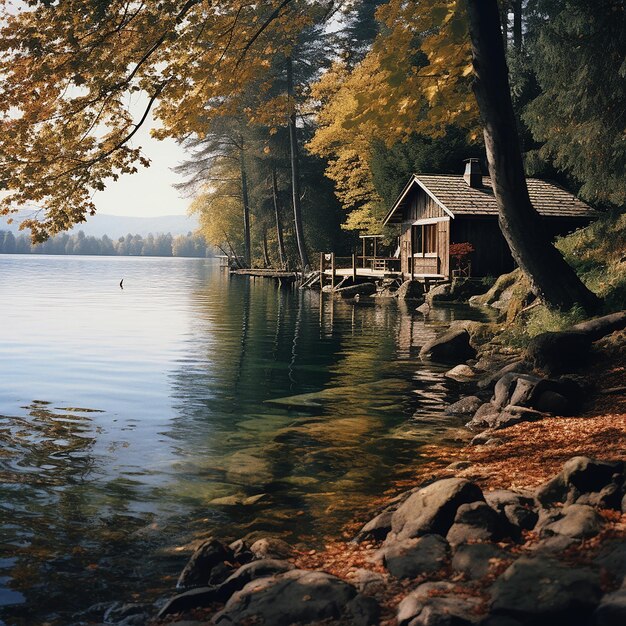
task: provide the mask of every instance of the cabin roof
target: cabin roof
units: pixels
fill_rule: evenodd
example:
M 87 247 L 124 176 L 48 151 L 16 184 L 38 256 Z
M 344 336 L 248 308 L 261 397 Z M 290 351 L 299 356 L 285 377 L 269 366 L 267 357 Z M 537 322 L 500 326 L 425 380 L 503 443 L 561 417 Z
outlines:
M 402 222 L 403 209 L 407 206 L 412 191 L 416 188 L 421 188 L 445 211 L 453 217 L 470 215 L 481 216 L 497 215 L 498 211 L 492 187 L 491 179 L 487 176 L 483 176 L 483 188 L 470 187 L 461 175 L 414 174 L 384 219 L 383 224 Z M 566 190 L 553 183 L 533 178 L 526 178 L 531 202 L 540 215 L 547 217 L 590 218 L 598 216 L 598 212 Z

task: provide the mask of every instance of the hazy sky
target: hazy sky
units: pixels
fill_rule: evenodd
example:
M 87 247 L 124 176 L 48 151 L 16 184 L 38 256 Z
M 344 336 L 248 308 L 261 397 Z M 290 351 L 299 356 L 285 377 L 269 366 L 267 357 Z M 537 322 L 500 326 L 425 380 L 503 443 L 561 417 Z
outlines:
M 174 140 L 156 141 L 149 136 L 149 127 L 154 123 L 147 119 L 145 125 L 138 132 L 133 141 L 133 146 L 142 146 L 144 154 L 153 162 L 149 168 L 140 168 L 136 174 L 123 176 L 116 182 L 110 181 L 105 191 L 96 194 L 95 201 L 98 212 L 117 215 L 146 216 L 185 214 L 192 199 L 181 197 L 178 191 L 172 185 L 182 179 L 169 169 L 185 159 L 185 154 Z

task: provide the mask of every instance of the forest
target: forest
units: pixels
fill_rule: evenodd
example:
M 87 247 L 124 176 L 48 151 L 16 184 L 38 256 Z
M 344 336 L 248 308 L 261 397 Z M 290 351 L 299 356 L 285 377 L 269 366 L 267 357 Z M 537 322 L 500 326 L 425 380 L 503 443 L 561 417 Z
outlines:
M 482 127 L 488 127 L 476 88 L 471 47 L 490 38 L 476 29 L 470 38 L 468 12 L 476 3 L 442 0 L 414 2 L 370 0 L 350 2 L 283 0 L 257 4 L 228 1 L 215 5 L 199 0 L 138 3 L 114 0 L 55 3 L 31 0 L 15 10 L 6 5 L 2 33 L 2 159 L 3 213 L 33 202 L 44 208 L 44 217 L 23 222 L 38 242 L 84 220 L 95 211 L 96 194 L 122 175 L 150 165 L 133 138 L 139 127 L 154 115 L 153 136 L 175 138 L 188 149 L 189 159 L 178 166 L 207 243 L 238 259 L 240 266 L 309 267 L 313 253 L 322 250 L 351 251 L 360 232 L 380 232 L 380 220 L 412 172 L 460 173 L 462 159 L 486 156 Z M 622 207 L 626 196 L 623 112 L 626 108 L 624 6 L 619 0 L 501 0 L 499 4 L 515 128 L 526 174 L 555 180 L 598 208 Z M 516 258 L 531 275 L 536 271 Z
M 75 234 L 62 233 L 33 246 L 28 235 L 20 234 L 16 237 L 12 232 L 0 230 L 0 254 L 28 254 L 129 256 L 202 257 L 212 256 L 212 251 L 207 248 L 203 236 L 191 233 L 173 236 L 169 233 L 149 234 L 145 237 L 129 234 L 123 237 L 111 238 L 105 234 L 101 237 L 86 235 L 82 230 Z

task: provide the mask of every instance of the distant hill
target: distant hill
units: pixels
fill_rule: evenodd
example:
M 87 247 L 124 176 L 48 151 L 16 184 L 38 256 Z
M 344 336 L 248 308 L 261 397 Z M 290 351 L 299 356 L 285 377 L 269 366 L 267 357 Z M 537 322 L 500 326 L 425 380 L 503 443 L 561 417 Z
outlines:
M 113 239 L 121 237 L 129 233 L 144 237 L 150 233 L 156 234 L 161 233 L 169 233 L 173 235 L 185 234 L 195 231 L 198 227 L 197 218 L 184 215 L 173 215 L 149 217 L 120 216 L 104 214 L 98 214 L 88 218 L 86 222 L 78 225 L 70 232 L 75 233 L 81 230 L 87 235 L 101 237 L 106 234 Z M 20 221 L 30 213 L 25 211 L 13 215 L 14 222 L 7 225 L 5 216 L 0 216 L 0 230 L 10 231 L 17 235 Z

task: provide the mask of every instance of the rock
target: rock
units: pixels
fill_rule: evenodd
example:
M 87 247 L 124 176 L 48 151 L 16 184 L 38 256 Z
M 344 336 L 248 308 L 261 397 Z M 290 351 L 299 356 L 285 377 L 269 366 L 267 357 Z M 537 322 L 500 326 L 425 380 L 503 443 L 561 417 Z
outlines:
M 472 466 L 472 463 L 469 461 L 456 461 L 449 464 L 445 469 L 451 471 L 461 471 L 468 468 Z
M 568 415 L 570 412 L 570 403 L 566 397 L 559 393 L 547 390 L 542 393 L 536 400 L 535 405 L 538 411 L 550 413 L 557 415 Z
M 600 532 L 602 525 L 602 519 L 596 511 L 590 506 L 578 504 L 573 504 L 562 511 L 557 519 L 542 526 L 541 531 L 541 536 L 562 535 L 575 539 L 582 539 L 594 536 Z
M 471 626 L 478 621 L 473 615 L 481 604 L 480 598 L 460 594 L 458 586 L 447 582 L 429 582 L 419 586 L 402 600 L 398 606 L 397 617 L 397 626 Z
M 470 444 L 475 446 L 480 445 L 500 445 L 504 442 L 502 440 L 493 436 L 493 430 L 486 430 L 486 431 L 479 433 L 472 438 Z
M 492 428 L 496 430 L 501 430 L 515 425 L 522 422 L 537 421 L 546 416 L 539 411 L 521 406 L 509 405 L 504 408 L 498 415 Z
M 488 402 L 483 404 L 479 407 L 471 420 L 466 425 L 467 428 L 475 431 L 493 427 L 497 420 L 500 412 L 492 403 Z
M 588 457 L 580 456 L 569 459 L 563 466 L 562 473 L 565 483 L 574 486 L 579 492 L 584 493 L 599 491 L 604 487 L 613 481 L 614 474 L 622 474 L 624 470 L 624 465 L 622 461 L 612 462 L 594 460 Z
M 208 607 L 217 602 L 218 594 L 218 587 L 214 586 L 206 586 L 194 588 L 170 598 L 163 606 L 158 614 L 158 618 L 162 618 L 167 616 L 192 610 L 198 608 L 203 608 Z
M 484 493 L 485 499 L 489 505 L 497 511 L 505 516 L 511 525 L 520 529 L 530 530 L 534 528 L 538 520 L 535 499 L 531 496 L 508 490 L 497 490 Z
M 565 550 L 578 543 L 576 539 L 562 535 L 553 535 L 543 539 L 534 545 L 533 549 L 537 554 L 546 555 L 554 555 L 559 556 L 563 554 Z
M 605 486 L 598 492 L 592 492 L 581 495 L 576 501 L 577 504 L 584 504 L 603 509 L 611 509 L 619 511 L 622 509 L 622 489 L 617 483 L 613 482 Z
M 448 557 L 449 549 L 448 543 L 441 535 L 430 534 L 416 538 L 406 539 L 392 543 L 380 550 L 383 562 L 389 572 L 397 578 L 413 578 L 420 575 L 437 571 L 443 567 Z
M 626 585 L 623 583 L 621 588 L 604 596 L 599 605 L 594 612 L 592 618 L 592 626 L 623 626 L 626 622 Z
M 540 384 L 542 379 L 534 376 L 526 375 L 521 375 L 516 380 L 509 398 L 509 401 L 503 405 L 499 405 L 495 402 L 493 403 L 499 406 L 513 405 L 527 407 L 532 407 L 536 388 L 538 384 Z
M 249 546 L 245 540 L 240 539 L 231 543 L 228 547 L 232 551 L 234 559 L 240 564 L 244 564 L 252 560 L 254 557 L 253 553 L 250 550 Z
M 277 538 L 269 537 L 257 540 L 251 545 L 250 550 L 256 559 L 286 559 L 293 556 L 293 550 L 286 542 Z
M 618 540 L 612 541 L 607 541 L 603 546 L 600 552 L 594 559 L 594 564 L 605 570 L 613 577 L 620 579 L 626 577 L 626 543 L 622 540 Z
M 403 300 L 421 300 L 424 296 L 424 286 L 418 281 L 407 280 L 402 283 L 395 293 L 397 298 Z
M 491 543 L 477 543 L 469 544 L 465 543 L 458 546 L 455 550 L 451 565 L 453 570 L 463 573 L 468 578 L 472 580 L 482 579 L 488 574 L 493 561 L 511 558 L 506 551 Z
M 483 403 L 481 399 L 476 396 L 467 396 L 450 405 L 445 409 L 444 413 L 448 415 L 473 415 L 480 407 Z
M 476 356 L 476 351 L 470 344 L 470 336 L 467 330 L 463 329 L 449 331 L 425 344 L 420 351 L 420 358 L 435 361 L 456 364 L 461 363 Z
M 521 530 L 532 530 L 535 526 L 538 520 L 538 514 L 534 509 L 524 506 L 513 504 L 505 506 L 503 512 L 509 523 Z
M 458 508 L 454 522 L 447 535 L 448 542 L 453 546 L 470 541 L 485 540 L 498 541 L 510 534 L 511 528 L 504 516 L 495 511 L 485 502 L 474 502 L 469 504 L 463 504 Z
M 573 503 L 580 493 L 574 491 L 570 493 L 570 486 L 567 485 L 561 473 L 539 486 L 535 492 L 535 499 L 539 502 L 542 507 L 547 509 L 567 503 Z
M 444 374 L 444 377 L 461 383 L 472 381 L 475 377 L 475 373 L 473 369 L 469 366 L 465 364 L 459 364 Z
M 177 582 L 177 588 L 187 588 L 206 585 L 210 578 L 213 568 L 225 561 L 230 561 L 233 557 L 233 553 L 219 541 L 213 538 L 210 538 L 202 543 L 192 555 L 182 571 Z
M 367 595 L 372 595 L 384 589 L 387 583 L 387 578 L 381 574 L 367 569 L 359 568 L 354 573 L 354 584 L 358 591 Z
M 587 362 L 592 342 L 590 336 L 583 332 L 578 331 L 565 331 L 542 333 L 531 340 L 526 351 L 527 358 L 538 368 L 554 374 L 558 373 L 574 371 L 579 368 Z
M 491 613 L 508 615 L 530 626 L 550 626 L 558 624 L 577 626 L 585 624 L 599 602 L 601 595 L 598 575 L 591 570 L 584 568 L 575 568 L 544 557 L 522 557 L 516 561 L 499 577 L 491 588 L 492 602 Z
M 287 561 L 274 559 L 263 559 L 261 560 L 253 561 L 241 567 L 219 586 L 218 596 L 221 602 L 225 601 L 251 581 L 260 578 L 270 576 L 287 572 L 295 569 L 294 565 Z
M 136 621 L 138 625 L 144 624 L 150 616 L 154 608 L 151 604 L 127 603 L 116 602 L 108 608 L 104 614 L 103 620 L 105 624 L 115 624 L 132 618 L 129 626 L 136 620 L 142 619 L 144 621 Z
M 495 385 L 501 378 L 507 374 L 512 373 L 520 374 L 521 375 L 527 373 L 529 368 L 525 361 L 517 360 L 504 366 L 494 373 L 487 375 L 478 381 L 477 386 L 481 389 L 488 389 Z
M 458 508 L 463 504 L 483 500 L 482 492 L 477 485 L 461 478 L 447 478 L 433 483 L 413 494 L 392 514 L 392 531 L 396 534 L 398 539 L 410 538 L 432 533 L 440 534 L 445 536 L 452 525 Z
M 502 513 L 507 505 L 517 505 L 522 506 L 533 507 L 536 505 L 533 495 L 522 493 L 510 490 L 500 489 L 487 492 L 483 494 L 486 502 L 492 507 Z
M 333 619 L 338 620 L 343 619 L 356 626 L 370 626 L 378 624 L 378 605 L 373 599 L 360 595 L 355 588 L 342 580 L 327 573 L 316 571 L 294 570 L 272 577 L 262 578 L 251 582 L 231 597 L 224 609 L 213 618 L 213 622 L 219 625 L 252 623 L 258 622 L 274 626 L 287 626 L 293 624 L 308 624 L 318 621 Z
M 451 289 L 450 283 L 445 283 L 431 287 L 425 295 L 426 302 L 431 308 L 436 301 L 448 301 Z
M 345 287 L 335 288 L 333 292 L 340 295 L 343 298 L 351 298 L 357 295 L 362 296 L 369 296 L 376 293 L 376 285 L 370 281 L 365 283 L 362 283 Z
M 381 513 L 364 525 L 355 538 L 355 541 L 360 542 L 370 540 L 381 540 L 385 538 L 391 529 L 391 522 L 393 511 L 387 510 Z

